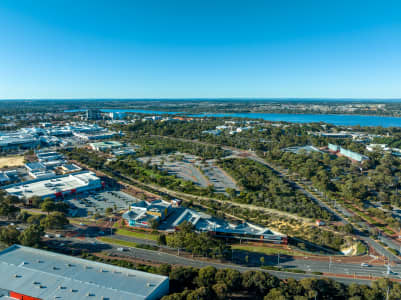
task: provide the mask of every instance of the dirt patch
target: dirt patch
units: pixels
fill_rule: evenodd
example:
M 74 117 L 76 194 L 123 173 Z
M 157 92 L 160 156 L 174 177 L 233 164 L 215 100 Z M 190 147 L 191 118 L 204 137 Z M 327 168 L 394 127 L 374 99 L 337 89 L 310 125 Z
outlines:
M 0 157 L 0 168 L 10 167 L 21 166 L 24 164 L 24 156 L 7 156 L 5 157 Z

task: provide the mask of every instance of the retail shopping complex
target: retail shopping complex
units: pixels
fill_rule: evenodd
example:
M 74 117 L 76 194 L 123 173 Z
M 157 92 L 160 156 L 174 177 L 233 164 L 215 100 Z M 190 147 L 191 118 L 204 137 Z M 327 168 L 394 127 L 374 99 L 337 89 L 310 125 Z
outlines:
M 44 198 L 48 197 L 55 198 L 72 194 L 98 189 L 102 187 L 102 181 L 94 173 L 87 171 L 83 171 L 77 173 L 57 176 L 49 179 L 38 179 L 10 185 L 2 187 L 10 194 L 22 198 L 28 199 L 34 196 Z

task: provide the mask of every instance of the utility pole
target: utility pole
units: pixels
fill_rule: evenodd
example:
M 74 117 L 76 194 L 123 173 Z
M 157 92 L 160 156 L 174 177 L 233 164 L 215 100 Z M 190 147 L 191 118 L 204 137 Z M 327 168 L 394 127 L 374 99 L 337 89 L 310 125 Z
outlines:
M 329 272 L 331 272 L 332 258 L 330 255 L 329 260 Z
M 280 264 L 280 253 L 278 253 L 278 258 L 277 256 L 278 260 L 278 267 Z
M 389 298 L 389 287 L 387 283 L 386 297 L 386 300 L 390 299 Z

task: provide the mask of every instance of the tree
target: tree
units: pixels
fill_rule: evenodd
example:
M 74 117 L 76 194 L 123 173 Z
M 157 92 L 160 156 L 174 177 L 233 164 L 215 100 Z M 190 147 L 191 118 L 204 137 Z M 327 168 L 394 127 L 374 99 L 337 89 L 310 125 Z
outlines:
M 232 269 L 221 269 L 219 270 L 218 270 L 215 277 L 217 282 L 224 282 L 228 288 L 228 290 L 233 291 L 239 290 L 241 287 L 241 274 L 239 271 Z
M 195 269 L 191 267 L 176 267 L 171 271 L 169 275 L 170 283 L 170 291 L 174 293 L 175 292 L 181 292 L 186 286 L 190 289 L 194 288 L 195 286 L 194 282 L 197 275 L 198 275 L 198 271 Z
M 39 215 L 32 215 L 27 218 L 27 223 L 29 224 L 33 224 L 40 225 L 40 221 L 44 218 L 45 218 L 45 215 L 41 214 Z
M 209 289 L 205 287 L 201 287 L 193 291 L 188 294 L 186 299 L 189 300 L 206 300 L 211 299 L 211 294 Z
M 56 209 L 56 205 L 53 199 L 49 198 L 46 198 L 41 204 L 40 206 L 41 210 L 48 213 L 48 214 Z
M 281 290 L 277 288 L 274 288 L 269 291 L 269 292 L 264 298 L 264 300 L 285 300 L 287 299 Z
M 23 231 L 19 236 L 19 241 L 22 245 L 27 246 L 38 246 L 40 242 L 41 237 L 43 234 L 43 230 L 41 226 L 37 225 L 31 225 Z
M 1 229 L 0 232 L 0 241 L 9 245 L 15 244 L 18 243 L 18 238 L 20 234 L 20 232 L 13 226 L 8 226 L 6 227 Z
M 41 197 L 37 196 L 32 196 L 32 197 L 28 199 L 28 204 L 29 204 L 34 207 L 36 208 L 40 207 L 40 205 L 43 201 Z
M 40 221 L 40 225 L 44 227 L 46 229 L 63 229 L 65 225 L 69 224 L 69 222 L 65 215 L 66 214 L 64 214 L 60 212 L 55 212 L 53 213 L 48 215 Z
M 0 215 L 9 218 L 15 218 L 17 214 L 20 210 L 19 208 L 13 205 L 6 201 L 2 201 L 0 204 Z
M 222 299 L 220 300 L 226 299 L 229 291 L 227 286 L 226 284 L 222 282 L 215 283 L 212 287 L 213 290 L 218 299 Z
M 109 215 L 113 213 L 113 208 L 109 207 L 108 206 L 105 210 L 105 212 L 108 216 Z
M 278 278 L 266 273 L 258 271 L 246 271 L 242 276 L 243 278 L 242 283 L 243 287 L 249 290 L 253 290 L 254 291 L 260 295 L 265 295 L 268 290 L 278 287 L 280 282 Z
M 156 219 L 151 219 L 150 221 L 150 225 L 152 229 L 157 229 L 157 228 L 159 224 L 158 220 Z
M 198 286 L 200 287 L 205 286 L 203 287 L 208 287 L 212 286 L 215 282 L 216 267 L 208 266 L 200 269 L 198 273 L 198 277 L 195 280 Z
M 166 235 L 162 234 L 158 235 L 157 241 L 158 245 L 165 245 L 167 244 Z

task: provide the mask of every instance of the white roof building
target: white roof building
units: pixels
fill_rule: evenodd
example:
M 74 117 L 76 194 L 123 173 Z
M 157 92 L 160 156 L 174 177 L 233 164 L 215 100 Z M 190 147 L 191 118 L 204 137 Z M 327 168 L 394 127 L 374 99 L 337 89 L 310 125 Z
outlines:
M 43 198 L 49 197 L 53 198 L 65 195 L 82 192 L 84 191 L 97 189 L 102 187 L 102 182 L 93 172 L 83 171 L 84 172 L 73 173 L 73 174 L 57 176 L 50 179 L 41 179 L 28 181 L 3 187 L 9 194 L 28 199 L 35 195 Z
M 102 299 L 106 300 L 144 299 L 148 300 L 159 299 L 169 292 L 169 281 L 168 277 L 110 265 L 38 249 L 14 245 L 0 253 L 0 289 L 8 291 L 8 296 L 16 298 L 22 295 L 28 296 L 32 299 Z

